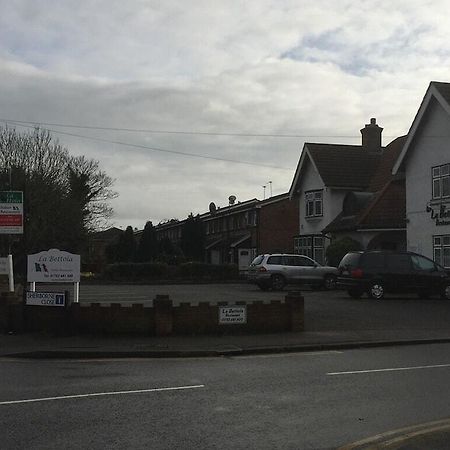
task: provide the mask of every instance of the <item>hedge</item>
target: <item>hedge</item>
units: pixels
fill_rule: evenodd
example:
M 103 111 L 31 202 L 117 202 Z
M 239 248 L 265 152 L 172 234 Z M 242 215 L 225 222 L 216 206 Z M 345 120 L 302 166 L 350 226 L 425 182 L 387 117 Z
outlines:
M 143 282 L 168 281 L 224 281 L 238 279 L 239 275 L 238 266 L 233 264 L 216 265 L 194 262 L 188 262 L 175 266 L 162 263 L 117 263 L 108 265 L 102 275 L 103 278 L 112 281 L 138 281 Z

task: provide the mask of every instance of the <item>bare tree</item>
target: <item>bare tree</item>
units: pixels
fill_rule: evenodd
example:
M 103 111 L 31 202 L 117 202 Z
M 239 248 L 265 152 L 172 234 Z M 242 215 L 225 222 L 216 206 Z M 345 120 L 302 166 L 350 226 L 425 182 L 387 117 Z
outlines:
M 57 247 L 72 251 L 79 250 L 85 241 L 85 236 L 88 231 L 105 228 L 113 210 L 107 202 L 118 195 L 112 190 L 113 180 L 100 169 L 98 161 L 81 156 L 71 156 L 68 150 L 52 137 L 49 131 L 38 128 L 31 132 L 21 133 L 9 128 L 0 128 L 0 190 L 19 190 L 24 192 L 25 233 L 20 244 L 24 253 Z

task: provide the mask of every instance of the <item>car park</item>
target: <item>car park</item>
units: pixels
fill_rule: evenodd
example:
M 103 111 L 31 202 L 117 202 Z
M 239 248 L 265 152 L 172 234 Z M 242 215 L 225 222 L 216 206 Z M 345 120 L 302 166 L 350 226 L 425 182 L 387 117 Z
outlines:
M 321 287 L 328 289 L 334 289 L 336 285 L 336 280 L 338 272 L 336 267 L 324 266 L 315 261 L 307 256 L 295 254 L 264 254 L 256 257 L 249 267 L 248 274 L 248 280 L 258 286 L 263 290 L 282 290 L 286 284 L 307 284 L 316 288 Z
M 439 295 L 443 298 L 450 299 L 450 274 L 441 266 L 425 256 L 411 252 L 379 251 L 348 252 L 342 259 L 338 268 L 339 273 L 337 281 L 337 286 L 346 290 L 351 297 L 360 298 L 365 292 L 372 299 L 382 299 L 386 293 L 415 293 L 421 298 L 427 298 L 432 295 Z

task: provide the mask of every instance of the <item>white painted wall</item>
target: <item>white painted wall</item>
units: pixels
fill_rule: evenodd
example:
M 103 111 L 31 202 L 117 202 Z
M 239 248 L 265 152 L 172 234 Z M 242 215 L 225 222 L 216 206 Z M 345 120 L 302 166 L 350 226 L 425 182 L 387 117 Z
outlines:
M 428 111 L 424 114 L 421 126 L 416 134 L 416 138 L 410 147 L 406 156 L 406 202 L 407 226 L 407 250 L 419 252 L 433 259 L 432 236 L 442 234 L 450 234 L 450 226 L 436 226 L 435 221 L 431 219 L 430 214 L 425 208 L 432 198 L 432 185 L 431 170 L 433 166 L 450 163 L 450 116 L 434 98 L 430 103 Z
M 342 209 L 343 200 L 345 196 L 345 191 L 338 191 L 326 188 L 315 168 L 308 159 L 305 165 L 305 170 L 301 179 L 299 195 L 300 225 L 300 235 L 320 234 L 323 228 L 329 224 L 340 212 Z M 323 216 L 316 218 L 305 218 L 306 211 L 305 192 L 319 189 L 323 190 Z

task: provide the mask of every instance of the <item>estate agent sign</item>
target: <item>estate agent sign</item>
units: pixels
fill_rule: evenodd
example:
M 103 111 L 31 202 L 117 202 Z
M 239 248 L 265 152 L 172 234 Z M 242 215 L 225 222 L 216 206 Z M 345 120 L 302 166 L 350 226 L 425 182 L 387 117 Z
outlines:
M 0 234 L 23 234 L 23 193 L 19 191 L 0 191 Z
M 80 281 L 80 256 L 56 249 L 49 250 L 28 256 L 27 271 L 27 282 L 42 282 L 46 283 L 59 282 L 76 283 Z

